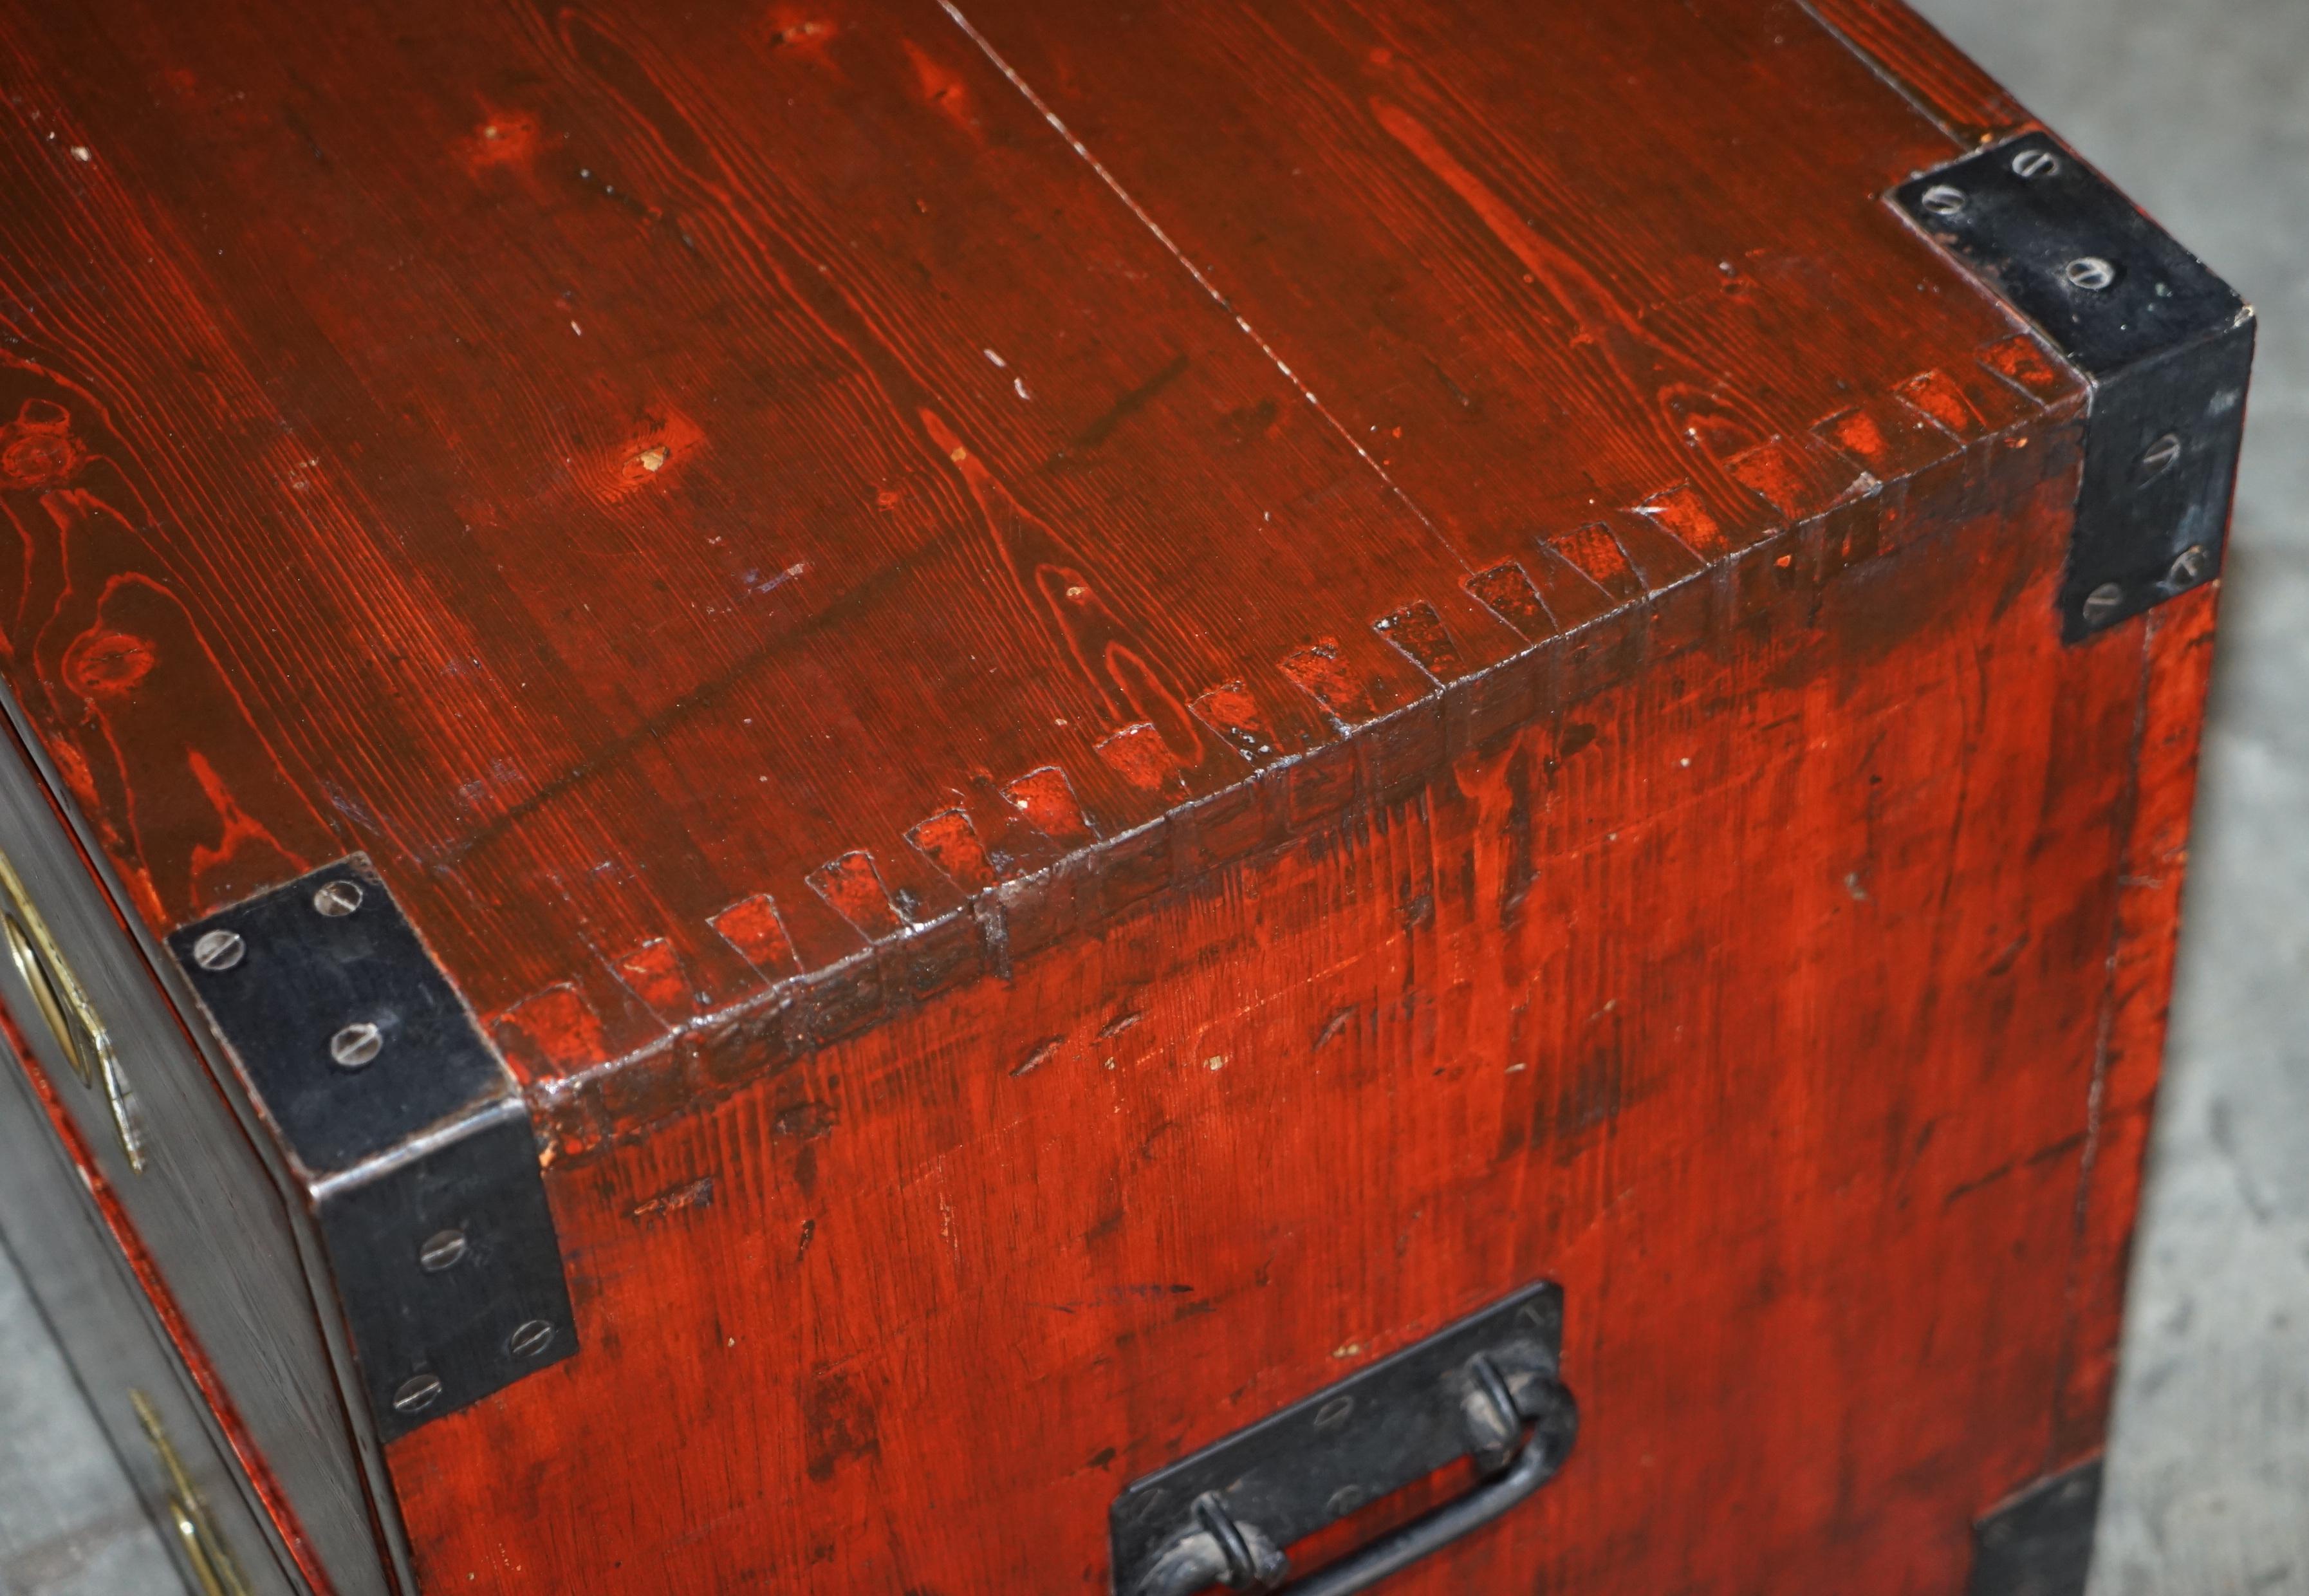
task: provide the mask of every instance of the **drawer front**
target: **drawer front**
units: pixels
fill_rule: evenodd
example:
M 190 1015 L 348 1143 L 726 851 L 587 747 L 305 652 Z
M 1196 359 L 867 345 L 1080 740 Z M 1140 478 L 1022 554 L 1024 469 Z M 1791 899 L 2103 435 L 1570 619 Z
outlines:
M 196 1596 L 269 1596 L 309 1591 L 272 1527 L 260 1498 L 234 1460 L 215 1416 L 174 1350 L 163 1329 L 13 1046 L 1 1043 L 0 1084 L 0 1231 L 153 1519 Z
M 15 1045 L 24 1048 L 51 1089 L 48 1100 L 69 1124 L 229 1397 L 290 1508 L 289 1531 L 307 1563 L 345 1596 L 384 1596 L 393 1584 L 324 1322 L 316 1311 L 297 1217 L 261 1152 L 264 1133 L 225 1096 L 136 942 L 117 918 L 19 738 L 0 730 L 0 1002 L 16 1022 Z

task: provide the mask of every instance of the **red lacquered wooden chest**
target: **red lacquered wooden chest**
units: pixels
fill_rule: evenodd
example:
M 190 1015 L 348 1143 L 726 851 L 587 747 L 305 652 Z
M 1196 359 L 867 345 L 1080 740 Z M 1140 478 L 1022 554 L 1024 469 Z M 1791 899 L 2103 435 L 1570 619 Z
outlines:
M 291 5 L 284 0 L 100 0 L 0 12 L 0 501 L 14 535 L 0 551 L 4 1229 L 198 1588 L 215 1593 L 1347 1592 L 2076 1593 L 2082 1586 L 2147 1117 L 2158 1066 L 2196 742 L 2253 326 L 2235 296 L 1894 0 L 1059 4 L 1011 0 Z

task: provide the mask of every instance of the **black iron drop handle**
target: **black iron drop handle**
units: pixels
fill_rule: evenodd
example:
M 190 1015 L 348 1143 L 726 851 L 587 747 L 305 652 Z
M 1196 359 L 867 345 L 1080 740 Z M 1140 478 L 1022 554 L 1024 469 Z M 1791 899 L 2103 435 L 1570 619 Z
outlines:
M 1289 1568 L 1287 1557 L 1257 1524 L 1235 1521 L 1216 1492 L 1206 1493 L 1193 1504 L 1197 1528 L 1172 1543 L 1135 1584 L 1130 1596 L 1189 1596 L 1215 1585 L 1285 1596 L 1345 1596 L 1362 1592 L 1506 1513 L 1546 1483 L 1561 1469 L 1576 1439 L 1578 1410 L 1569 1390 L 1552 1377 L 1529 1381 L 1518 1401 L 1489 1358 L 1479 1354 L 1466 1366 L 1460 1409 L 1472 1454 L 1492 1477 L 1475 1489 L 1386 1534 L 1349 1557 L 1277 1591 Z M 1513 1444 L 1527 1421 L 1532 1430 L 1518 1450 Z

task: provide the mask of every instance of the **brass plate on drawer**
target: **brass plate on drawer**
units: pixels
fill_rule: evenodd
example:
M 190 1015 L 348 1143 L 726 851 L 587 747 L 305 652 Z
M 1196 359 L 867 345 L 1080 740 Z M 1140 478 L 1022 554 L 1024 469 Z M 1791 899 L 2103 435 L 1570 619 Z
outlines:
M 84 989 L 63 955 L 11 860 L 0 851 L 0 929 L 13 963 L 56 1043 L 85 1087 L 102 1085 L 119 1142 L 132 1170 L 141 1173 L 145 1166 L 143 1130 L 135 1097 L 118 1063 L 108 1032 Z
M 169 1523 L 201 1588 L 202 1596 L 251 1596 L 249 1592 L 150 1399 L 143 1392 L 132 1389 L 130 1396 L 136 1416 L 168 1480 Z

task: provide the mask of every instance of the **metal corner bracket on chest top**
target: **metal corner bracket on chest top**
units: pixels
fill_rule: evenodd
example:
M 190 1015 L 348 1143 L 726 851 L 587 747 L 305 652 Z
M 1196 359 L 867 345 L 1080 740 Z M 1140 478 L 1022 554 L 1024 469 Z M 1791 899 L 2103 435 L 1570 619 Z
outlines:
M 2083 465 L 2069 560 L 2058 600 L 2064 639 L 2075 643 L 2218 575 L 2222 564 L 2256 329 L 2252 310 L 2232 289 L 2066 147 L 2039 130 L 1985 148 L 1902 184 L 1889 195 L 1894 207 L 2030 323 L 2088 382 Z
M 303 1179 L 379 1436 L 387 1440 L 480 1400 L 575 1351 L 575 1328 L 530 1119 L 518 1084 L 365 856 L 354 855 L 172 932 L 168 945 Z

